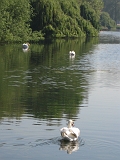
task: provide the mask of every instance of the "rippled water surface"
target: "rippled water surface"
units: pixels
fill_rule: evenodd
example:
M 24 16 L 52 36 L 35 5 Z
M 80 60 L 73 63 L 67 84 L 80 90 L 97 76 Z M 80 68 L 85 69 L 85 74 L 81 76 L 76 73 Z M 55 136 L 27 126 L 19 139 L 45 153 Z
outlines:
M 119 125 L 120 121 L 120 32 L 100 32 L 99 37 L 86 40 L 87 41 L 77 40 L 59 40 L 41 43 L 39 44 L 31 44 L 29 50 L 26 52 L 22 50 L 21 44 L 13 45 L 0 45 L 0 160 L 19 160 L 23 159 L 36 160 L 40 159 L 49 160 L 54 159 L 59 160 L 63 159 L 68 160 L 76 159 L 93 160 L 119 160 L 120 154 L 119 150 L 120 146 L 120 129 Z M 81 131 L 80 138 L 75 142 L 64 142 L 61 138 L 59 129 L 66 125 L 68 119 L 74 119 L 76 128 L 77 126 Z M 76 54 L 75 57 L 69 57 L 69 50 L 75 50 Z

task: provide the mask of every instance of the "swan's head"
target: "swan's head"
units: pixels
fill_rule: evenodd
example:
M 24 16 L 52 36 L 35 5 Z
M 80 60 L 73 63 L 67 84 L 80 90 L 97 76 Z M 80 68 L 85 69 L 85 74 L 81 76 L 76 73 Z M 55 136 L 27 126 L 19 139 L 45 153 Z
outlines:
M 29 46 L 31 45 L 27 42 L 26 44 Z
M 70 128 L 74 126 L 74 121 L 70 119 L 68 122 L 68 128 Z

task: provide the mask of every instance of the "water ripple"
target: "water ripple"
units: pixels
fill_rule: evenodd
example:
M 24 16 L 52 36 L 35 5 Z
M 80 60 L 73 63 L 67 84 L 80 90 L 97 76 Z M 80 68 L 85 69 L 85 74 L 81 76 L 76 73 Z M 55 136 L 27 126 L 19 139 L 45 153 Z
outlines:
M 34 145 L 30 145 L 33 147 L 41 146 L 55 144 L 60 146 L 59 150 L 63 150 L 67 152 L 68 154 L 72 154 L 71 153 L 76 151 L 79 150 L 80 146 L 83 146 L 85 144 L 84 140 L 80 138 L 76 141 L 72 142 L 66 141 L 62 139 L 60 138 L 62 137 L 54 137 L 56 138 L 46 139 L 38 139 L 36 140 Z

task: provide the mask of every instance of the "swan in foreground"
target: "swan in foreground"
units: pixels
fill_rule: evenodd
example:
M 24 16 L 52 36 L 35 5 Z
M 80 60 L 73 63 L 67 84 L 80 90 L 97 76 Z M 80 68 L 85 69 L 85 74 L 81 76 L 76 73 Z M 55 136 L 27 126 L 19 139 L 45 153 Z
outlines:
M 71 56 L 75 56 L 75 51 L 69 51 L 69 55 Z
M 68 127 L 64 127 L 59 131 L 61 131 L 61 135 L 64 140 L 72 141 L 76 141 L 80 135 L 80 130 L 78 128 L 74 127 L 74 123 L 73 120 L 69 120 L 68 123 Z

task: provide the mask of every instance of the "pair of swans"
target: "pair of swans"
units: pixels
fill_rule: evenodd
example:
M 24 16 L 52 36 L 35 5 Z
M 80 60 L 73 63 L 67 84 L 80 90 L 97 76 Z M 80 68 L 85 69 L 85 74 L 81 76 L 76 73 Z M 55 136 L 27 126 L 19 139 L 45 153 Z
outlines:
M 68 123 L 68 127 L 65 127 L 61 128 L 60 133 L 61 131 L 61 135 L 64 140 L 71 141 L 76 141 L 80 135 L 80 130 L 78 128 L 74 127 L 74 123 L 73 120 L 69 120 Z

